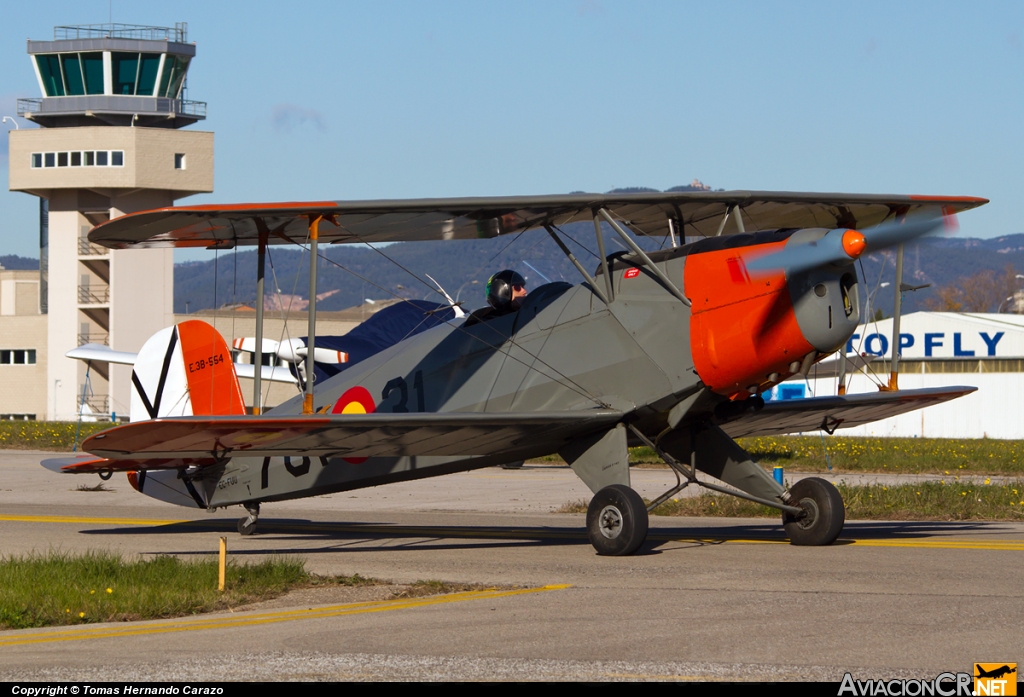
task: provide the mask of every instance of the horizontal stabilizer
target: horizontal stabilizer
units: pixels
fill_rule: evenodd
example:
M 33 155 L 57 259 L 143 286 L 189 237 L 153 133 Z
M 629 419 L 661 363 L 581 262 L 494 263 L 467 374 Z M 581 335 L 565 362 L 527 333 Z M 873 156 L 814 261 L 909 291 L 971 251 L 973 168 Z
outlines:
M 84 455 L 76 457 L 55 458 L 44 460 L 40 463 L 46 469 L 60 473 L 79 474 L 137 471 L 144 470 L 166 470 L 181 469 L 189 467 L 201 467 L 216 464 L 215 460 L 209 458 L 194 460 L 188 460 L 180 458 L 132 459 L 111 460 L 90 455 Z
M 119 364 L 132 365 L 136 362 L 137 354 L 128 352 L 115 351 L 104 345 L 91 343 L 80 346 L 65 353 L 65 356 L 74 359 L 85 361 L 105 362 Z
M 262 366 L 261 371 L 261 380 L 268 381 L 296 384 L 297 380 L 287 367 L 280 366 Z M 246 378 L 253 379 L 255 376 L 255 366 L 250 364 L 239 364 L 235 363 L 234 367 L 236 374 L 239 378 Z
M 353 457 L 442 456 L 487 456 L 528 451 L 553 452 L 579 436 L 607 428 L 621 419 L 622 413 L 610 410 L 590 410 L 573 412 L 495 413 L 342 414 L 278 417 L 269 416 L 239 417 L 189 417 L 165 418 L 123 425 L 92 436 L 83 443 L 83 450 L 105 458 L 142 460 L 168 458 L 198 459 L 240 456 L 336 456 Z
M 798 399 L 768 403 L 759 411 L 719 425 L 732 438 L 778 435 L 800 432 L 812 432 L 824 427 L 828 431 L 859 426 L 951 400 L 973 392 L 978 388 L 966 387 L 949 387 Z

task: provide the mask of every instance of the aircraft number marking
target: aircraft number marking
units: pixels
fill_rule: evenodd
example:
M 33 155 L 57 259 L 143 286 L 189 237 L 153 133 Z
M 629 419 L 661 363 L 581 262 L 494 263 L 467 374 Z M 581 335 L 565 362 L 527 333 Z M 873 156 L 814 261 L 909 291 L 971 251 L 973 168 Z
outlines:
M 191 362 L 188 365 L 189 372 L 192 373 L 197 372 L 216 365 L 221 364 L 226 362 L 225 356 L 221 353 L 204 358 L 197 361 Z
M 309 457 L 294 458 L 290 457 L 284 457 L 284 464 L 287 471 L 294 477 L 299 477 L 308 473 L 310 468 L 311 458 Z M 261 489 L 267 489 L 269 486 L 269 468 L 272 457 L 264 457 L 261 470 Z M 327 457 L 321 456 L 316 458 L 320 463 L 322 467 L 326 467 L 329 462 Z M 300 464 L 296 465 L 291 464 L 293 459 L 301 459 Z
M 386 400 L 396 390 L 400 391 L 399 399 L 392 411 L 396 413 L 408 413 L 409 390 L 407 380 L 403 377 L 397 377 L 388 381 L 382 390 L 381 399 Z M 413 387 L 416 393 L 417 412 L 425 412 L 424 381 L 422 371 L 417 370 L 413 376 Z

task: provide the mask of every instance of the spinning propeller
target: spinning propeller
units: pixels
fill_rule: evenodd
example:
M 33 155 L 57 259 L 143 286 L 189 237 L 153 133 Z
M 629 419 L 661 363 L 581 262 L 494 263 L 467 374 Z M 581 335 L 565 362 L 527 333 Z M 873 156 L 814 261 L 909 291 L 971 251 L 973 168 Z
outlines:
M 913 218 L 903 218 L 860 230 L 848 229 L 832 229 L 818 240 L 788 245 L 780 251 L 745 261 L 746 269 L 753 273 L 764 273 L 782 270 L 789 276 L 830 264 L 841 265 L 857 260 L 863 253 L 876 251 L 913 240 L 942 227 L 956 229 L 955 216 L 944 211 L 942 215 L 920 215 Z

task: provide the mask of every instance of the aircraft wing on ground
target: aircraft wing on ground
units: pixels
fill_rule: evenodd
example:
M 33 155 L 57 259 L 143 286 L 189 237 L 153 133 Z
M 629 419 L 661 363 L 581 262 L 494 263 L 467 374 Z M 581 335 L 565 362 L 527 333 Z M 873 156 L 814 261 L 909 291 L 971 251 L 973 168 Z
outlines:
M 93 435 L 83 443 L 83 450 L 102 458 L 133 461 L 162 460 L 217 459 L 236 456 L 309 456 L 382 457 L 446 455 L 491 456 L 537 450 L 552 452 L 575 438 L 613 426 L 624 414 L 613 410 L 589 410 L 568 412 L 496 413 L 332 414 L 284 417 L 182 417 L 157 419 L 124 425 Z
M 767 403 L 760 411 L 719 425 L 732 438 L 777 435 L 813 431 L 823 428 L 830 432 L 835 429 L 851 428 L 954 399 L 976 391 L 977 387 L 944 387 L 926 389 L 798 399 Z
M 593 220 L 597 209 L 604 209 L 639 232 L 650 235 L 668 235 L 670 220 L 674 221 L 675 233 L 681 236 L 731 234 L 743 229 L 734 224 L 721 227 L 725 215 L 738 207 L 746 229 L 835 227 L 866 228 L 898 215 L 928 209 L 954 214 L 985 204 L 987 199 L 970 197 L 781 192 L 725 191 L 616 194 L 581 194 L 542 196 L 361 201 L 328 201 L 170 207 L 125 215 L 95 227 L 89 234 L 89 241 L 117 249 L 132 247 L 206 247 L 229 248 L 236 245 L 256 245 L 262 233 L 271 244 L 304 243 L 308 238 L 310 217 L 324 216 L 319 229 L 319 240 L 326 243 L 381 242 L 488 238 L 550 224 L 556 225 Z

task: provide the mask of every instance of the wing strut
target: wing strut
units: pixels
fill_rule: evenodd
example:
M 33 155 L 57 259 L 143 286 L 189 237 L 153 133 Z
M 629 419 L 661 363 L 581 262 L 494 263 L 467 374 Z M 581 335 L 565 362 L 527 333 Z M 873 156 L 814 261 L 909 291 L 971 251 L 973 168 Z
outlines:
M 665 286 L 671 293 L 687 306 L 692 304 L 672 281 L 667 277 L 629 236 L 608 213 L 604 208 L 598 209 L 598 214 L 608 222 L 622 239 L 623 239 L 636 255 L 641 258 L 645 265 Z
M 604 301 L 606 305 L 610 303 L 610 299 L 605 294 L 598 286 L 596 281 L 585 269 L 559 237 L 552 229 L 550 225 L 545 224 L 544 228 L 556 243 L 562 251 L 590 285 L 594 292 Z
M 265 263 L 267 242 L 269 237 L 269 231 L 261 219 L 257 219 L 259 227 L 256 294 L 257 292 L 256 306 L 255 351 L 253 359 L 255 365 L 254 376 L 252 411 L 253 415 L 260 415 L 262 411 L 261 379 L 263 355 L 264 306 L 265 282 Z

